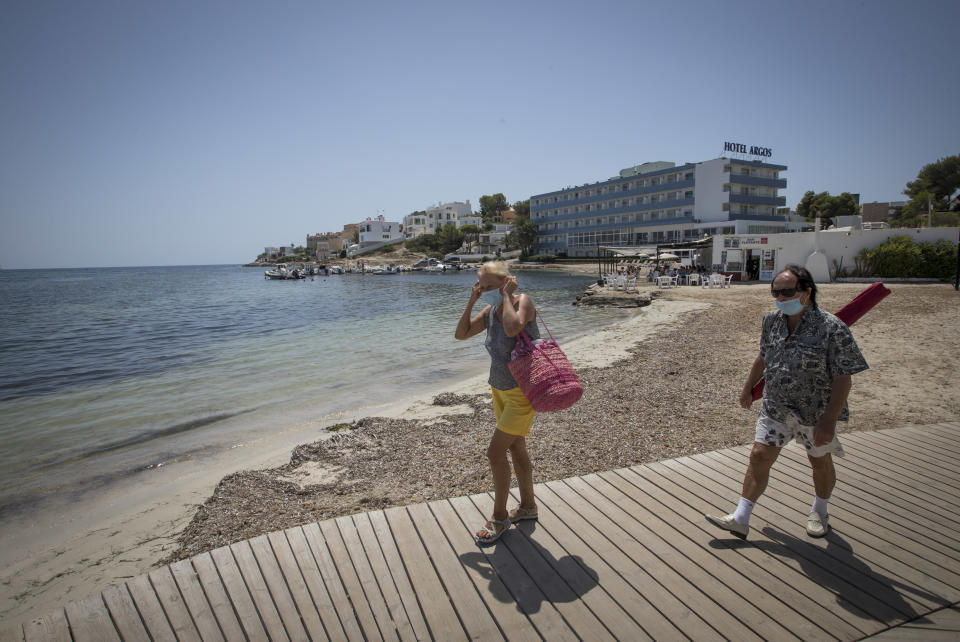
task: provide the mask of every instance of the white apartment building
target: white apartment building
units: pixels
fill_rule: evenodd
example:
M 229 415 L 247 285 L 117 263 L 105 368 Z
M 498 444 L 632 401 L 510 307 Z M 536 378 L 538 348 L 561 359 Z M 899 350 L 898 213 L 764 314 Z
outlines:
M 387 222 L 381 214 L 375 218 L 368 217 L 365 221 L 359 223 L 359 244 L 361 248 L 371 245 L 378 244 L 384 244 L 392 242 L 400 242 L 404 240 L 404 236 L 402 230 L 402 224 L 399 222 Z
M 531 220 L 539 229 L 533 252 L 573 256 L 596 256 L 599 247 L 646 247 L 724 234 L 765 234 L 801 230 L 810 225 L 799 218 L 778 214 L 778 208 L 785 205 L 785 198 L 777 193 L 786 186 L 786 179 L 779 177 L 788 167 L 756 160 L 722 157 L 678 166 L 671 162 L 648 163 L 621 170 L 619 175 L 610 179 L 531 196 Z
M 475 224 L 460 221 L 474 217 L 469 199 L 464 202 L 437 203 L 437 205 L 426 208 L 423 212 L 407 215 L 403 220 L 405 238 L 413 238 L 426 234 L 433 234 L 446 225 L 452 224 L 458 227 L 468 224 Z

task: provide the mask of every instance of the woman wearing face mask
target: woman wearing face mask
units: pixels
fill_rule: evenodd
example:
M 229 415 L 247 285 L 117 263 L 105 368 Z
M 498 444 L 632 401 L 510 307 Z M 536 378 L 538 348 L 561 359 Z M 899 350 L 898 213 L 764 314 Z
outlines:
M 494 483 L 495 497 L 493 515 L 475 534 L 476 543 L 483 545 L 495 543 L 514 521 L 538 518 L 533 489 L 532 465 L 526 448 L 525 439 L 529 434 L 535 412 L 515 381 L 507 366 L 518 335 L 523 329 L 531 340 L 539 338 L 534 305 L 528 294 L 515 295 L 519 280 L 509 274 L 505 262 L 485 262 L 478 271 L 478 278 L 472 287 L 470 298 L 455 330 L 455 339 L 464 340 L 486 330 L 485 345 L 491 357 L 489 381 L 492 391 L 494 412 L 497 424 L 487 451 Z M 509 450 L 520 491 L 520 504 L 508 513 L 506 507 L 512 473 L 506 455 Z M 485 292 L 496 292 L 495 299 L 474 316 L 472 308 Z
M 778 307 L 763 318 L 760 354 L 756 357 L 739 398 L 741 407 L 749 409 L 753 400 L 752 389 L 762 376 L 765 380 L 763 401 L 755 431 L 755 438 L 738 505 L 734 512 L 723 517 L 705 516 L 710 523 L 741 538 L 747 537 L 752 509 L 767 486 L 770 470 L 784 444 L 794 439 L 806 449 L 813 474 L 815 495 L 806 524 L 806 533 L 812 537 L 823 537 L 829 530 L 828 502 L 837 480 L 831 455 L 844 456 L 843 448 L 836 434 L 837 421 L 848 421 L 847 397 L 851 387 L 851 375 L 866 370 L 868 366 L 849 329 L 841 320 L 819 308 L 816 300 L 817 288 L 809 271 L 800 266 L 788 265 L 775 278 L 770 288 Z

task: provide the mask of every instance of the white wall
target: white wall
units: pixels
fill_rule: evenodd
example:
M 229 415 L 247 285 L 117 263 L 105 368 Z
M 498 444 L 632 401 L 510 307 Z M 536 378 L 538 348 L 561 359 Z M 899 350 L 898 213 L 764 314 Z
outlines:
M 724 166 L 728 161 L 722 158 L 697 163 L 695 167 L 694 208 L 694 217 L 704 222 L 711 221 L 728 220 L 728 213 L 723 211 L 723 203 L 729 202 L 729 194 L 723 191 L 723 186 L 728 180 L 728 174 L 723 171 Z
M 831 273 L 835 270 L 834 261 L 838 263 L 842 260 L 843 269 L 851 269 L 855 267 L 855 258 L 861 250 L 875 248 L 893 236 L 909 236 L 917 243 L 934 243 L 940 240 L 947 240 L 956 245 L 960 228 L 952 228 L 893 228 L 870 230 L 850 229 L 837 229 L 820 231 L 818 240 L 816 232 L 806 232 L 760 235 L 748 235 L 752 238 L 764 237 L 768 240 L 765 249 L 777 249 L 775 264 L 778 272 L 790 264 L 805 265 L 808 259 L 818 248 L 826 257 Z M 714 261 L 719 261 L 720 253 L 724 248 L 723 235 L 714 238 Z
M 403 240 L 399 222 L 389 222 L 382 220 L 382 216 L 377 219 L 367 220 L 360 223 L 359 238 L 360 244 L 378 243 L 390 240 L 394 240 L 399 241 Z

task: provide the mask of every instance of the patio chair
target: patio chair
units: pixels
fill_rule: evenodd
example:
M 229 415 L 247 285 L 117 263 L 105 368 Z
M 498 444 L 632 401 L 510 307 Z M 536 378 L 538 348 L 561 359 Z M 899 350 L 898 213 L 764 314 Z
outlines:
M 733 275 L 729 275 L 725 276 L 721 285 L 721 287 L 728 288 L 729 288 L 733 278 Z
M 692 286 L 693 285 L 698 285 L 700 282 L 700 277 L 698 273 L 692 273 L 687 276 L 687 284 Z
M 633 276 L 626 281 L 625 287 L 625 291 L 629 291 L 631 290 L 635 291 L 639 291 L 637 283 L 638 280 L 636 276 Z

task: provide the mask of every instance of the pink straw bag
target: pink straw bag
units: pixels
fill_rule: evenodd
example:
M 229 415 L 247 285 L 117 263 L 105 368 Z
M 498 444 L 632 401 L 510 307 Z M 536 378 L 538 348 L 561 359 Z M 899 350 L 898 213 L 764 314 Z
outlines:
M 561 410 L 571 406 L 581 398 L 583 390 L 576 373 L 544 322 L 550 339 L 546 340 L 539 339 L 532 341 L 522 329 L 518 336 L 508 367 L 521 390 L 536 412 L 549 412 Z

